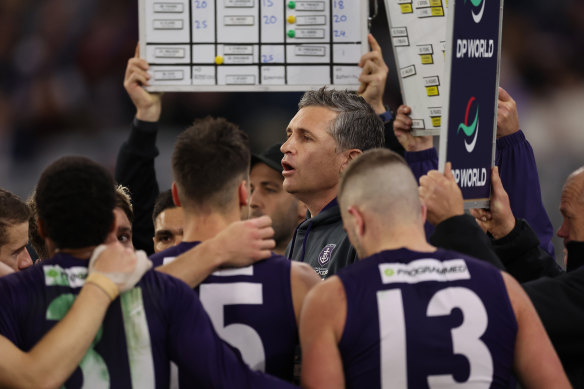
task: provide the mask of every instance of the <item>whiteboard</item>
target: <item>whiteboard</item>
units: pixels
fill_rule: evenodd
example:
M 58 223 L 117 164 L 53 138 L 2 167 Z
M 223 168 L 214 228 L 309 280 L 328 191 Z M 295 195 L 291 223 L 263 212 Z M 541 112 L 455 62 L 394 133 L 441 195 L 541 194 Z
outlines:
M 412 130 L 414 135 L 439 135 L 442 121 L 442 108 L 445 88 L 444 75 L 448 0 L 385 0 L 386 9 L 392 42 L 397 66 L 399 70 L 398 76 L 400 83 L 404 104 L 411 107 Z
M 150 91 L 303 91 L 327 85 L 339 88 L 358 89 L 361 70 L 358 66 L 361 55 L 368 51 L 367 33 L 368 2 L 355 0 L 139 0 L 139 26 L 140 54 L 150 63 Z

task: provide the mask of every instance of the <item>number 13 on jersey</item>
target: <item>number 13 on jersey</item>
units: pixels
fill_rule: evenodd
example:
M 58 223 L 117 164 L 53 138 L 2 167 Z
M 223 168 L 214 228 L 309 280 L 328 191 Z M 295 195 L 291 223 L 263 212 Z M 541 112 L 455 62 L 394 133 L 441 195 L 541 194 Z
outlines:
M 462 355 L 467 359 L 470 369 L 470 373 L 466 382 L 456 382 L 451 374 L 430 375 L 426 378 L 429 388 L 461 387 L 468 388 L 489 388 L 493 378 L 493 363 L 491 355 L 487 347 L 480 338 L 486 331 L 488 324 L 487 312 L 481 300 L 472 290 L 462 287 L 450 287 L 438 291 L 432 297 L 429 302 L 425 313 L 426 317 L 448 316 L 457 307 L 463 314 L 463 321 L 460 326 L 451 329 L 451 336 L 453 353 Z M 406 334 L 407 328 L 402 297 L 402 292 L 399 288 L 377 292 L 381 349 L 381 385 L 383 389 L 408 387 L 407 354 Z

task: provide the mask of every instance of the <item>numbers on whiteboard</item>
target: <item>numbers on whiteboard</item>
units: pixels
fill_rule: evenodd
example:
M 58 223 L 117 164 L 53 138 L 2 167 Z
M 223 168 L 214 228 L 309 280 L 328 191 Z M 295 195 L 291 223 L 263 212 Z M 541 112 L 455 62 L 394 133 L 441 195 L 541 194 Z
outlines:
M 346 31 L 342 30 L 335 30 L 337 29 L 333 30 L 335 39 L 336 38 L 339 38 L 346 37 Z
M 262 54 L 262 63 L 270 63 L 274 61 L 274 57 L 273 54 Z
M 334 0 L 333 3 L 333 7 L 336 9 L 344 9 L 344 0 Z
M 271 24 L 276 24 L 278 20 L 278 18 L 277 17 L 273 15 L 269 16 L 267 15 L 263 15 L 264 24 L 268 25 Z
M 345 15 L 337 15 L 335 14 L 333 15 L 334 23 L 342 23 L 347 21 L 347 16 Z
M 267 7 L 273 7 L 274 4 L 273 0 L 262 0 L 262 6 Z
M 194 0 L 194 4 L 195 8 L 200 9 L 208 8 L 207 7 L 208 4 L 206 0 Z
M 207 20 L 201 20 L 203 21 L 198 20 L 194 20 L 195 29 L 206 29 L 207 27 Z

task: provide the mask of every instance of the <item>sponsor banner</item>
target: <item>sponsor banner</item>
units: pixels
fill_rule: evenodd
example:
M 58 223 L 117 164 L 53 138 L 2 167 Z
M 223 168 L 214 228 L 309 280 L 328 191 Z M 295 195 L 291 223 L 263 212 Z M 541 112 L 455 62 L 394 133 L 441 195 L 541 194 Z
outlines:
M 45 278 L 45 286 L 65 286 L 73 288 L 77 288 L 83 286 L 87 277 L 88 271 L 87 267 L 72 267 L 63 269 L 63 268 L 57 265 L 45 265 L 43 267 Z
M 405 283 L 412 284 L 421 282 L 432 281 L 445 282 L 450 281 L 470 279 L 471 277 L 464 259 L 457 259 L 442 261 L 435 259 L 418 259 L 407 264 L 399 263 L 388 263 L 380 264 L 379 267 L 381 278 L 383 284 L 396 283 Z
M 440 159 L 439 164 L 441 171 L 446 162 L 451 162 L 454 176 L 462 190 L 466 208 L 479 207 L 487 207 L 490 194 L 490 179 L 494 158 L 499 72 L 503 0 L 451 0 L 449 6 L 448 37 L 449 46 L 446 53 L 446 77 L 447 91 L 443 119 L 446 125 L 442 127 L 440 141 Z

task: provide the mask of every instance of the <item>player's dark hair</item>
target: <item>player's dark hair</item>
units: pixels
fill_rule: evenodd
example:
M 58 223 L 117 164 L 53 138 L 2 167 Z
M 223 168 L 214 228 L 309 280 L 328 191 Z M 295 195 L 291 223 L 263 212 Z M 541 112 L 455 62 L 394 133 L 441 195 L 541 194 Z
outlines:
M 44 227 L 49 238 L 60 248 L 82 248 L 98 245 L 104 242 L 114 222 L 113 210 L 115 205 L 115 198 L 114 181 L 110 173 L 102 166 L 84 157 L 64 157 L 55 161 L 43 171 L 39 180 L 34 198 L 37 206 L 38 216 Z
M 27 200 L 27 204 L 31 211 L 31 215 L 29 219 L 29 241 L 37 255 L 40 260 L 48 259 L 50 255 L 44 239 L 41 236 L 38 231 L 37 221 L 38 217 L 38 212 L 34 198 L 34 192 L 33 195 Z
M 130 195 L 127 187 L 118 184 L 115 188 L 116 201 L 115 202 L 115 207 L 122 209 L 131 224 L 133 224 L 134 220 L 134 213 Z
M 223 118 L 208 118 L 195 120 L 192 126 L 188 128 L 178 136 L 172 157 L 172 166 L 181 202 L 185 206 L 193 206 L 197 207 L 210 206 L 222 209 L 228 206 L 233 194 L 232 190 L 237 186 L 242 179 L 247 179 L 249 173 L 250 153 L 248 136 L 235 125 Z
M 308 91 L 302 97 L 298 105 L 299 109 L 311 106 L 319 106 L 328 108 L 338 113 L 337 117 L 332 121 L 328 131 L 335 140 L 341 150 L 354 149 L 358 149 L 364 151 L 375 148 L 380 148 L 384 146 L 384 126 L 382 121 L 369 104 L 360 96 L 353 92 L 330 89 L 323 87 L 321 89 Z
M 7 228 L 16 224 L 21 224 L 29 220 L 31 212 L 26 203 L 18 196 L 6 190 L 0 189 L 0 246 L 1 246 L 7 243 Z
M 152 218 L 153 225 L 155 225 L 157 216 L 165 210 L 175 208 L 176 206 L 174 203 L 171 190 L 170 189 L 160 193 L 157 198 L 155 202 L 153 211 Z

